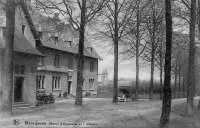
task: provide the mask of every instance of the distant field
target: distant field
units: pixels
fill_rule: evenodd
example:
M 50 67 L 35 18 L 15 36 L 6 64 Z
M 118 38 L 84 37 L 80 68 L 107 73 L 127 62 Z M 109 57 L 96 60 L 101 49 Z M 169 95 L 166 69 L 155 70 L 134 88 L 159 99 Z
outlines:
M 102 98 L 112 98 L 112 94 L 110 93 L 101 93 L 97 95 L 99 96 L 97 97 Z M 139 94 L 139 99 L 148 99 L 149 97 L 149 95 L 145 94 Z M 154 94 L 153 97 L 153 99 L 159 99 L 160 97 L 160 95 L 158 94 Z
M 186 92 L 185 94 L 182 92 L 181 92 L 179 97 L 179 93 L 177 92 L 176 92 L 176 96 L 175 97 L 173 92 L 172 95 L 172 99 L 183 98 L 187 97 L 186 96 Z M 100 98 L 112 98 L 112 93 L 99 93 L 98 96 Z M 149 99 L 149 95 L 147 94 L 139 94 L 139 99 Z M 160 99 L 160 94 L 157 93 L 153 95 L 153 99 Z

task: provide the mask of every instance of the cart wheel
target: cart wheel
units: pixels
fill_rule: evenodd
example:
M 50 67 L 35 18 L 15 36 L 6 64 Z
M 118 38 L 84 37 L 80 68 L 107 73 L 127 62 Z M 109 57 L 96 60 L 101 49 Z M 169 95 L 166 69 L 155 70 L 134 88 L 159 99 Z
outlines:
M 50 103 L 54 103 L 55 101 L 56 100 L 52 99 L 51 98 Z

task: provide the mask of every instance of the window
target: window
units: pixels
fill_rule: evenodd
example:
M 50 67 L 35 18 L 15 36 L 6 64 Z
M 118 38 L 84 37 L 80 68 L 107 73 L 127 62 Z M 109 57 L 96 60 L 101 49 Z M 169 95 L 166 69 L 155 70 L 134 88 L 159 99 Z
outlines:
M 25 27 L 27 26 L 23 25 L 22 26 L 22 32 L 23 36 L 25 32 Z
M 65 43 L 67 47 L 71 47 L 71 43 L 73 42 L 70 41 L 65 41 Z
M 38 38 L 41 39 L 42 39 L 42 35 L 43 35 L 42 31 L 38 31 Z
M 83 60 L 82 59 L 83 67 L 83 72 L 84 70 L 84 65 L 85 61 Z
M 36 85 L 38 89 L 44 89 L 44 84 L 45 76 L 39 75 L 37 75 L 36 78 Z
M 91 52 L 92 54 L 92 47 L 88 47 L 90 53 Z
M 58 33 L 56 32 L 54 36 L 56 46 L 57 44 L 58 46 L 58 39 L 59 41 L 58 37 Z
M 58 38 L 59 37 L 55 36 L 55 44 L 58 44 Z
M 94 79 L 89 79 L 89 88 L 90 90 L 94 90 Z
M 90 72 L 94 72 L 94 62 L 92 60 L 90 63 Z
M 83 80 L 83 85 L 82 90 L 85 90 L 84 77 Z
M 57 76 L 53 76 L 52 79 L 52 89 L 55 90 L 60 90 L 60 77 Z
M 25 66 L 23 65 L 15 65 L 14 68 L 14 73 L 18 75 L 24 75 L 25 73 Z
M 68 81 L 72 81 L 72 76 L 68 76 Z
M 55 67 L 59 67 L 59 63 L 60 57 L 59 55 L 55 55 L 54 58 L 54 65 Z
M 2 34 L 2 37 L 6 37 L 6 27 L 2 27 L 2 32 L 3 30 Z
M 73 58 L 71 57 L 69 57 L 68 64 L 68 69 L 73 69 Z
M 38 57 L 38 66 L 44 66 L 44 58 L 42 57 Z

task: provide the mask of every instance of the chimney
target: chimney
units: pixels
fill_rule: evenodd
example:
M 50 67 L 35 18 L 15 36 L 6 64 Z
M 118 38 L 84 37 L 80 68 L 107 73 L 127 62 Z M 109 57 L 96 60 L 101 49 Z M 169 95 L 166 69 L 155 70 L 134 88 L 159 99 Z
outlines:
M 59 20 L 59 13 L 54 13 L 54 19 Z

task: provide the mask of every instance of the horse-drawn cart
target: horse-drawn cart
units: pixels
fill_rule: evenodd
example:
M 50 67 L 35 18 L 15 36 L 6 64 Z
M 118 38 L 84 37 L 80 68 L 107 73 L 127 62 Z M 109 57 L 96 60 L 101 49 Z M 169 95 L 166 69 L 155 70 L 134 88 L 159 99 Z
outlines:
M 134 99 L 134 95 L 132 91 L 130 86 L 119 86 L 118 91 L 118 101 L 124 101 L 122 102 L 127 101 L 133 101 Z
M 37 91 L 36 94 L 37 106 L 39 106 L 39 104 L 43 104 L 54 103 L 55 101 L 54 97 L 51 92 L 50 95 L 46 95 L 45 92 L 41 92 Z

